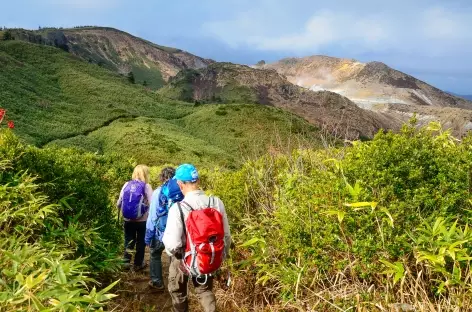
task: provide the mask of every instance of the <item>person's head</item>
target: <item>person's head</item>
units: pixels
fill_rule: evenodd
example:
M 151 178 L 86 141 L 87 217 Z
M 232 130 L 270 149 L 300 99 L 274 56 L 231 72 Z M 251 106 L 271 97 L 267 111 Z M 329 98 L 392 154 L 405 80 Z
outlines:
M 164 183 L 173 178 L 175 174 L 175 169 L 171 167 L 166 167 L 162 169 L 159 175 L 159 178 L 162 183 Z
M 189 192 L 194 191 L 199 189 L 199 175 L 197 170 L 194 165 L 188 164 L 181 164 L 176 170 L 174 179 L 175 178 L 183 194 L 185 195 Z
M 150 172 L 149 167 L 148 167 L 145 165 L 140 165 L 136 166 L 133 172 L 132 177 L 133 180 L 138 180 L 142 181 L 146 183 L 149 183 L 150 179 Z

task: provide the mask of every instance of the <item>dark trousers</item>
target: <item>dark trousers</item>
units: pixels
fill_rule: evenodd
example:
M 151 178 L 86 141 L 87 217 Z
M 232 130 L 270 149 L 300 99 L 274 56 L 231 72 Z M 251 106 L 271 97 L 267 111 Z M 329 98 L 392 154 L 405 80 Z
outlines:
M 125 221 L 124 225 L 125 247 L 124 257 L 126 262 L 130 264 L 132 256 L 131 254 L 136 246 L 136 252 L 134 258 L 134 266 L 140 266 L 144 263 L 145 243 L 146 221 L 139 222 L 135 222 Z
M 150 246 L 150 276 L 153 283 L 160 285 L 164 285 L 163 281 L 162 266 L 162 254 L 164 249 L 164 245 L 160 240 L 152 239 Z

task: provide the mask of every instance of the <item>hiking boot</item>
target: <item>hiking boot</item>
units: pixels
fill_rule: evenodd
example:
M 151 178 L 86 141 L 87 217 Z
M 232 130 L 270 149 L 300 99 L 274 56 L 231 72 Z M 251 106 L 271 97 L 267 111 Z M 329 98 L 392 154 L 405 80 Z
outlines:
M 150 280 L 148 284 L 151 289 L 158 291 L 160 291 L 160 292 L 165 290 L 165 288 L 163 284 L 161 283 L 154 282 Z
M 140 271 L 146 268 L 147 267 L 147 263 L 145 262 L 144 262 L 140 265 L 136 266 L 135 264 L 134 269 L 135 272 Z

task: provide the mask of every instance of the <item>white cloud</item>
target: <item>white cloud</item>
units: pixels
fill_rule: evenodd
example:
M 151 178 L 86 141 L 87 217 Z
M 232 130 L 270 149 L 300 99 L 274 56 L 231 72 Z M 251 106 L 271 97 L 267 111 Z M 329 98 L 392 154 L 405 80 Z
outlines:
M 267 50 L 284 50 L 288 49 L 297 50 L 318 50 L 324 46 L 337 43 L 341 44 L 348 44 L 355 41 L 365 46 L 374 47 L 380 47 L 380 44 L 389 38 L 389 32 L 387 24 L 374 17 L 367 16 L 361 18 L 357 18 L 351 14 L 345 13 L 335 13 L 331 11 L 326 11 L 313 15 L 306 24 L 302 32 L 279 37 L 269 38 L 259 37 L 257 41 L 253 43 L 260 49 Z
M 471 39 L 472 19 L 472 9 L 463 11 L 450 10 L 440 7 L 434 7 L 429 9 L 411 8 L 394 12 L 363 12 L 331 10 L 319 10 L 306 21 L 298 31 L 287 32 L 289 24 L 294 20 L 274 20 L 262 12 L 239 13 L 234 19 L 227 21 L 215 21 L 204 23 L 203 30 L 206 35 L 215 37 L 233 47 L 246 46 L 266 51 L 285 51 L 295 53 L 315 53 L 326 48 L 333 48 L 348 49 L 351 53 L 389 52 L 422 53 L 435 56 L 445 53 L 447 48 L 453 46 L 460 46 L 472 49 Z
M 440 7 L 428 9 L 423 15 L 421 23 L 423 33 L 427 38 L 436 39 L 443 39 L 447 40 L 454 39 L 470 39 L 470 29 L 472 25 L 471 19 L 472 15 L 470 12 L 455 12 L 446 10 Z

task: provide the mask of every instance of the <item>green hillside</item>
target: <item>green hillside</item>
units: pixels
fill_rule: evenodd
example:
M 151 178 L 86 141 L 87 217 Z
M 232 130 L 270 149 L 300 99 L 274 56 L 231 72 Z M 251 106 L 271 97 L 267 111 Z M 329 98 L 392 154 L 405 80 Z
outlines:
M 295 142 L 292 147 L 299 147 L 299 143 L 310 146 L 316 145 L 318 141 L 317 130 L 305 121 L 286 112 L 269 107 L 253 105 L 196 105 L 167 99 L 140 86 L 131 84 L 121 76 L 98 66 L 83 61 L 57 48 L 17 41 L 0 41 L 0 64 L 2 71 L 0 78 L 0 107 L 8 109 L 8 116 L 16 122 L 16 133 L 28 142 L 40 146 L 53 143 L 62 146 L 74 146 L 101 153 L 117 152 L 151 164 L 158 164 L 168 162 L 193 161 L 200 164 L 219 164 L 233 167 L 245 155 L 260 155 L 269 147 L 286 146 L 288 141 Z
M 127 156 L 136 158 L 140 162 L 149 162 L 155 164 L 170 162 L 177 164 L 182 162 L 189 161 L 209 166 L 218 165 L 229 167 L 234 167 L 242 162 L 244 156 L 259 156 L 266 152 L 268 147 L 275 148 L 288 146 L 290 138 L 292 142 L 292 147 L 309 146 L 317 145 L 318 136 L 315 128 L 307 124 L 299 118 L 273 108 L 250 105 L 208 105 L 201 107 L 195 108 L 194 112 L 180 119 L 170 120 L 142 117 L 120 119 L 87 135 L 80 135 L 69 139 L 53 141 L 50 145 L 81 147 L 88 151 L 102 153 L 120 152 Z
M 11 118 L 15 120 L 17 125 L 17 132 L 29 142 L 39 145 L 45 144 L 52 140 L 74 136 L 99 127 L 106 123 L 119 117 L 142 116 L 165 118 L 175 118 L 182 117 L 191 112 L 191 106 L 178 103 L 162 103 L 156 95 L 147 91 L 141 87 L 130 84 L 118 75 L 94 65 L 82 61 L 56 48 L 15 41 L 0 42 L 0 64 L 2 71 L 0 78 L 0 106 L 7 109 Z

